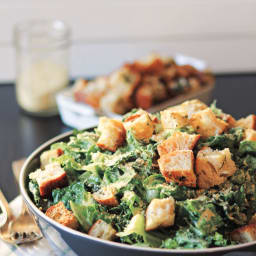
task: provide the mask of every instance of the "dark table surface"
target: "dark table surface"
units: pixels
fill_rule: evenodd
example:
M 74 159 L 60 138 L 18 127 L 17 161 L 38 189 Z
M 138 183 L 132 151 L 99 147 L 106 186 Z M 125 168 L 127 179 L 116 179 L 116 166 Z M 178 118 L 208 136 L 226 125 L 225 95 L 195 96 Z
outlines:
M 53 137 L 70 129 L 62 123 L 58 116 L 49 118 L 38 118 L 29 116 L 21 112 L 18 107 L 15 98 L 15 92 L 13 84 L 0 84 L 0 117 L 1 115 L 0 127 L 0 188 L 9 201 L 18 195 L 18 190 L 15 184 L 11 167 L 12 161 L 28 156 L 31 152 L 44 142 Z M 226 112 L 232 114 L 236 119 L 251 113 L 256 113 L 256 74 L 242 74 L 240 75 L 221 75 L 217 76 L 215 89 L 213 94 L 213 98 L 217 99 L 217 106 L 221 108 Z

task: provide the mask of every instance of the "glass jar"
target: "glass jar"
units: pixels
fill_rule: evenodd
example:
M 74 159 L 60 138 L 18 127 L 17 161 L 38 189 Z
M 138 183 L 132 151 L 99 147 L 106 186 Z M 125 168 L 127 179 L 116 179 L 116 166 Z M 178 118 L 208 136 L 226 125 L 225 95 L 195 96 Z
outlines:
M 63 22 L 58 20 L 48 21 L 44 21 L 32 20 L 15 25 L 14 35 L 14 39 L 16 51 L 16 96 L 19 106 L 28 113 L 39 116 L 50 116 L 58 113 L 55 97 L 56 93 L 57 93 L 68 85 L 69 80 L 68 67 L 68 62 L 70 39 L 70 30 Z

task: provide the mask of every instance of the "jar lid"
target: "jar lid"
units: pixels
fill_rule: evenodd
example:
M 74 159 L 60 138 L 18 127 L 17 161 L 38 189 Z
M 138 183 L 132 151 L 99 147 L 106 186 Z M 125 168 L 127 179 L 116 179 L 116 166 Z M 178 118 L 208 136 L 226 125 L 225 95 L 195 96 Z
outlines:
M 70 41 L 70 33 L 71 35 L 70 29 L 63 21 L 57 20 L 30 20 L 19 23 L 15 26 L 14 33 L 14 43 L 17 48 L 32 48 L 49 49 L 54 48 L 65 47 L 69 45 Z

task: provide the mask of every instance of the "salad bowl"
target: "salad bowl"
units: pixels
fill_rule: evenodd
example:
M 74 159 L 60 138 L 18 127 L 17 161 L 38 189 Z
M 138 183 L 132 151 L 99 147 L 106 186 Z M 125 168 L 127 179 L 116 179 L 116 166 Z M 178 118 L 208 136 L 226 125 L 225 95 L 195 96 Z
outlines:
M 241 251 L 256 250 L 256 241 L 252 242 L 224 247 L 220 247 L 203 249 L 161 249 L 127 245 L 116 242 L 108 241 L 93 237 L 81 232 L 72 229 L 60 224 L 47 216 L 37 207 L 31 199 L 28 190 L 28 175 L 40 166 L 40 156 L 44 151 L 49 149 L 52 144 L 63 141 L 66 142 L 72 134 L 74 132 L 67 132 L 56 137 L 46 142 L 33 152 L 27 159 L 21 171 L 19 184 L 22 196 L 30 211 L 34 216 L 41 229 L 42 232 L 47 239 L 51 239 L 49 232 L 54 232 L 54 239 L 60 240 L 60 243 L 65 243 L 78 255 L 104 255 L 115 256 L 122 255 L 126 256 L 159 255 L 202 255 L 223 255 L 235 251 Z M 44 228 L 47 224 L 48 228 Z

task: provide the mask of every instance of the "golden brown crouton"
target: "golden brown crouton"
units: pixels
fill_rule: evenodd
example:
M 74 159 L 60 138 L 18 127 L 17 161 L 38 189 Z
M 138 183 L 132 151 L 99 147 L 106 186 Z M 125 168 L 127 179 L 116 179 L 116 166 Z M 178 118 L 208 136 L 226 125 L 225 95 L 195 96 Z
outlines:
M 193 76 L 193 75 L 197 74 L 198 71 L 192 66 L 190 65 L 180 65 L 182 66 L 177 66 L 177 74 L 178 76 L 188 78 L 189 76 Z
M 52 219 L 65 226 L 70 228 L 75 229 L 78 227 L 78 222 L 72 211 L 67 210 L 63 202 L 59 202 L 59 203 L 48 208 L 45 214 Z
M 183 127 L 187 125 L 188 124 L 188 120 L 187 116 L 185 112 L 174 112 L 173 109 L 167 109 L 165 110 L 160 112 L 161 116 L 161 122 L 164 129 L 174 129 Z
M 97 142 L 97 144 L 100 148 L 109 150 L 113 152 L 115 152 L 117 148 L 118 147 L 124 143 L 126 135 L 126 132 L 124 127 L 121 121 L 107 118 L 108 117 L 101 117 L 99 120 L 98 130 L 101 134 L 99 139 Z
M 209 147 L 203 147 L 198 153 L 196 159 L 196 171 L 198 184 L 199 188 L 207 189 L 213 186 L 222 184 L 229 176 L 233 175 L 237 168 L 233 160 L 232 160 L 230 151 L 227 147 L 223 150 L 213 150 Z
M 116 198 L 115 193 L 116 195 L 116 191 L 113 187 L 107 186 L 106 187 L 102 187 L 101 189 L 94 193 L 93 194 L 93 198 L 99 203 L 103 205 L 112 206 L 117 206 L 119 203 L 117 199 Z
M 200 137 L 200 135 L 190 134 L 182 132 L 174 132 L 169 138 L 165 140 L 160 144 L 158 145 L 157 149 L 160 156 L 161 156 L 170 152 L 178 150 L 192 150 L 196 144 Z
M 135 63 L 130 64 L 126 64 L 126 66 L 140 73 L 154 74 L 158 74 L 159 73 L 163 70 L 164 66 L 164 63 L 160 56 L 159 56 L 155 54 L 151 54 L 145 58 L 134 62 Z
M 41 154 L 40 158 L 40 162 L 41 164 L 40 168 L 42 169 L 46 168 L 44 167 L 49 164 L 53 158 L 56 158 L 63 154 L 63 151 L 60 149 L 53 149 L 45 151 Z
M 179 151 L 174 151 L 167 154 L 162 155 L 158 161 L 159 167 L 162 174 L 165 178 L 167 182 L 171 181 L 176 182 L 180 185 L 182 185 L 190 187 L 196 187 L 196 177 L 194 173 L 193 167 L 194 163 L 194 156 L 192 150 L 177 150 Z
M 190 123 L 193 128 L 204 137 L 215 136 L 213 135 L 221 134 L 228 126 L 228 124 L 222 120 L 218 119 L 209 107 L 206 109 L 195 113 L 191 116 Z
M 168 227 L 173 225 L 174 224 L 175 214 L 175 202 L 172 196 L 167 198 L 161 199 L 154 199 L 152 200 L 147 208 L 146 213 L 146 225 L 145 227 L 146 231 L 152 230 L 157 228 L 160 227 Z
M 153 89 L 150 84 L 144 83 L 138 88 L 135 94 L 136 107 L 142 108 L 143 109 L 147 109 L 151 107 L 153 103 L 153 99 L 154 97 L 153 93 Z
M 182 110 L 182 111 L 186 112 L 186 113 L 188 117 L 188 118 L 192 118 L 190 117 L 195 113 L 196 113 L 200 111 L 208 108 L 207 105 L 200 101 L 201 100 L 196 99 L 194 100 L 186 101 L 180 105 L 180 107 Z
M 36 181 L 38 183 L 39 187 L 40 194 L 42 197 L 46 197 L 50 195 L 51 195 L 52 190 L 57 188 L 61 188 L 69 184 L 68 183 L 66 172 L 63 169 L 59 164 L 54 162 L 49 164 L 45 166 L 45 170 L 43 170 L 39 169 L 32 173 L 30 173 L 29 178 Z
M 223 113 L 221 113 L 220 116 L 220 118 L 224 121 L 228 123 L 229 127 L 230 128 L 235 127 L 237 121 L 229 114 Z
M 133 107 L 133 103 L 131 97 L 133 94 L 135 89 L 138 85 L 140 80 L 140 74 L 128 68 L 124 67 L 115 72 L 111 74 L 108 81 L 109 87 L 108 89 L 100 101 L 100 108 L 105 111 L 114 112 L 114 113 L 123 114 Z
M 116 231 L 111 225 L 100 219 L 93 224 L 88 233 L 90 235 L 94 237 L 100 238 L 106 240 L 110 240 L 110 241 L 114 239 L 115 237 Z
M 246 128 L 250 129 L 254 129 L 255 131 L 256 127 L 256 115 L 249 115 L 245 118 L 242 118 L 237 121 L 235 125 L 237 127 L 241 127 L 246 129 Z
M 245 134 L 244 132 L 245 137 L 244 135 L 244 140 L 255 141 L 256 141 L 256 131 L 252 129 L 245 129 Z
M 172 107 L 169 108 L 161 112 L 161 121 L 164 129 L 173 129 L 183 127 L 189 124 L 189 120 L 190 118 L 193 114 L 198 112 L 207 108 L 207 106 L 202 102 L 198 100 L 190 100 L 192 101 L 187 101 L 179 105 Z
M 74 94 L 76 101 L 84 102 L 88 104 L 97 109 L 99 108 L 100 102 L 101 97 L 104 95 L 109 87 L 108 81 L 107 77 L 99 77 L 95 79 L 87 82 L 86 86 L 81 90 L 76 90 L 76 84 L 75 86 L 75 90 Z
M 240 243 L 244 243 L 251 242 L 256 240 L 256 224 L 250 224 L 245 226 L 244 226 L 234 230 L 234 231 L 231 232 L 231 239 Z
M 139 110 L 134 114 L 130 116 L 124 120 L 124 125 L 126 130 L 131 130 L 134 136 L 137 140 L 141 140 L 148 141 L 151 137 L 153 133 L 154 129 L 154 124 L 149 115 L 146 111 L 142 110 Z

